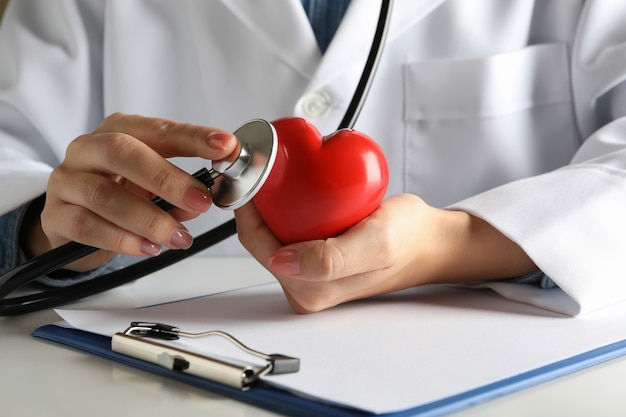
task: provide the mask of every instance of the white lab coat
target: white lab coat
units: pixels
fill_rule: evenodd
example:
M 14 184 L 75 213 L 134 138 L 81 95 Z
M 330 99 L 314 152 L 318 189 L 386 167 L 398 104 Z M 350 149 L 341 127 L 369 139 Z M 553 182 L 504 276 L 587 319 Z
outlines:
M 355 127 L 380 142 L 390 165 L 389 194 L 408 192 L 417 194 L 433 205 L 464 209 L 484 218 L 519 244 L 562 290 L 542 290 L 509 282 L 491 286 L 506 296 L 574 315 L 626 300 L 626 118 L 626 67 L 626 2 L 619 0 L 580 1 L 574 0 L 396 0 L 388 42 L 368 100 Z M 350 100 L 369 49 L 379 7 L 378 0 L 353 0 L 326 54 L 322 57 L 299 0 L 55 0 L 18 0 L 9 4 L 0 33 L 0 211 L 4 213 L 43 193 L 51 167 L 59 163 L 70 140 L 95 128 L 105 115 L 119 111 L 216 126 L 232 130 L 252 118 L 272 119 L 291 115 L 305 117 L 326 134 L 335 130 Z M 233 215 L 215 208 L 191 225 L 198 232 Z M 234 237 L 211 253 L 244 253 Z M 196 160 L 175 161 L 190 172 L 207 163 Z

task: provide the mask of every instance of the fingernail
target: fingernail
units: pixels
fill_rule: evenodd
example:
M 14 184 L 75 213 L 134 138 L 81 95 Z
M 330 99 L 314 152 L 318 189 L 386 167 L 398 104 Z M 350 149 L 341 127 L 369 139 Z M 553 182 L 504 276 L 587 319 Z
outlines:
M 198 188 L 191 187 L 184 193 L 183 200 L 186 205 L 193 210 L 200 212 L 204 212 L 208 210 L 211 204 L 211 198 L 207 191 L 202 190 Z
M 297 251 L 291 250 L 282 250 L 273 254 L 269 262 L 270 268 L 272 272 L 285 275 L 299 275 L 300 273 L 299 256 Z
M 156 244 L 146 239 L 144 239 L 141 245 L 141 252 L 148 256 L 157 256 L 161 253 L 162 247 L 161 249 L 161 245 Z
M 177 228 L 173 233 L 170 239 L 170 244 L 172 248 L 183 249 L 187 249 L 191 246 L 193 242 L 193 238 L 189 232 L 185 229 L 181 228 Z
M 208 140 L 208 145 L 213 148 L 221 150 L 224 150 L 228 148 L 230 143 L 235 139 L 234 135 L 230 133 L 226 132 L 214 132 L 209 135 Z

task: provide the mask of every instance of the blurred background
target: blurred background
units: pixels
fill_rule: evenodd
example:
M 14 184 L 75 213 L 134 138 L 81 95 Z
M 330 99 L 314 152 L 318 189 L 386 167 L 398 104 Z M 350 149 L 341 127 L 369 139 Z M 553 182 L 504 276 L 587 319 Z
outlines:
M 3 12 L 6 5 L 8 1 L 9 0 L 0 0 L 0 19 L 1 17 Z

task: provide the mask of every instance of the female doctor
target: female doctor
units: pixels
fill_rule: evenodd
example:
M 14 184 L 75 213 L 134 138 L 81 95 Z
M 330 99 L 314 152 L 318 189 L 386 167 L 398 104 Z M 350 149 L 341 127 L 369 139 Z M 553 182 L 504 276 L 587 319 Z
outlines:
M 376 212 L 336 238 L 282 246 L 263 223 L 252 203 L 236 211 L 239 237 L 208 251 L 212 254 L 243 254 L 243 246 L 277 277 L 295 311 L 314 312 L 347 301 L 428 283 L 479 281 L 507 297 L 576 316 L 626 299 L 626 78 L 626 3 L 614 1 L 538 0 L 396 0 L 384 56 L 356 127 L 379 142 L 389 160 L 390 174 L 388 196 Z M 198 217 L 210 207 L 210 197 L 188 173 L 231 152 L 236 143 L 229 132 L 251 118 L 305 117 L 325 135 L 335 130 L 358 82 L 377 19 L 379 1 L 352 0 L 330 43 L 318 42 L 301 0 L 248 0 L 171 2 L 163 0 L 23 0 L 10 2 L 0 29 L 0 207 L 3 228 L 2 269 L 73 239 L 105 250 L 73 265 L 72 270 L 89 272 L 44 279 L 53 284 L 90 277 L 111 254 L 156 255 L 163 247 L 186 248 L 192 235 L 226 219 L 229 213 L 217 211 Z M 153 208 L 145 197 L 157 194 L 180 207 L 169 214 Z

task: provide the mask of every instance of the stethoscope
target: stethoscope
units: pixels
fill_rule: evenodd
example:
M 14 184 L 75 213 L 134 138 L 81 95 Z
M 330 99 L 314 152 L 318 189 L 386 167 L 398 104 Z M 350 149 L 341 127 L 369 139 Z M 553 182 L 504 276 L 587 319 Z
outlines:
M 61 288 L 51 288 L 30 294 L 7 298 L 14 291 L 76 260 L 95 252 L 98 248 L 71 242 L 29 260 L 6 273 L 0 279 L 0 316 L 18 315 L 66 304 L 125 284 L 164 268 L 217 244 L 236 233 L 236 221 L 232 219 L 195 238 L 191 247 L 186 250 L 170 250 L 159 255 L 92 279 Z M 276 131 L 269 122 L 259 119 L 249 121 L 234 132 L 240 144 L 239 152 L 236 158 L 212 162 L 211 170 L 204 168 L 192 174 L 210 189 L 214 204 L 220 208 L 233 210 L 249 202 L 263 185 L 273 167 L 278 147 Z M 380 59 L 389 25 L 393 0 L 382 0 L 378 21 L 370 51 L 360 79 L 352 99 L 338 129 L 353 127 L 364 103 Z M 159 197 L 152 201 L 163 209 L 169 210 L 175 207 Z

